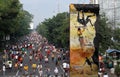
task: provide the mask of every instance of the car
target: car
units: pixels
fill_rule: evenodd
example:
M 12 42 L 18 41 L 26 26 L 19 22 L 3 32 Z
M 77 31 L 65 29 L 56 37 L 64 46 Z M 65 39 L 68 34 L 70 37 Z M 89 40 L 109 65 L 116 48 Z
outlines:
M 3 63 L 4 65 L 5 63 L 6 68 L 10 68 L 10 63 L 12 68 L 12 61 L 9 60 Z

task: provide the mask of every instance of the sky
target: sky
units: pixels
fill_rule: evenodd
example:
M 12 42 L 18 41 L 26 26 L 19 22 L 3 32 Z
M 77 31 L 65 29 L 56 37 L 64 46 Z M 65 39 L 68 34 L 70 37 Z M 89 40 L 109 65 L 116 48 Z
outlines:
M 69 12 L 69 6 L 71 3 L 80 4 L 84 3 L 88 4 L 89 2 L 89 0 L 20 0 L 20 1 L 23 5 L 23 9 L 28 11 L 29 13 L 33 15 L 33 21 L 32 19 L 33 22 L 31 26 L 34 26 L 32 27 L 36 28 L 36 26 L 40 23 L 44 21 L 44 19 L 52 18 L 54 14 L 55 16 L 57 13 L 68 12 Z

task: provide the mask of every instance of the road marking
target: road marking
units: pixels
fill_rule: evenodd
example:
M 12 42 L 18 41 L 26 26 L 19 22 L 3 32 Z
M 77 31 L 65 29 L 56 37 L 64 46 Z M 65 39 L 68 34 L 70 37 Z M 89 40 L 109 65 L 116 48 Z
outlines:
M 17 77 L 19 73 L 19 69 L 16 74 Z

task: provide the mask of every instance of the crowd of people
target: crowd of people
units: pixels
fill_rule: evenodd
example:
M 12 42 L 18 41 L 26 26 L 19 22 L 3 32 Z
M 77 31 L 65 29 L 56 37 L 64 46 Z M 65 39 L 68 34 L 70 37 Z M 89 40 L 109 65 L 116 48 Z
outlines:
M 110 57 L 106 57 L 106 55 L 104 58 L 104 56 L 100 54 L 99 57 L 99 72 L 98 73 L 99 77 L 107 77 L 112 76 L 110 77 L 115 77 L 115 68 L 117 65 L 117 64 L 116 60 L 112 60 Z
M 44 37 L 43 37 L 36 32 L 35 31 L 30 34 L 25 36 L 20 40 L 13 44 L 7 45 L 6 49 L 4 50 L 5 56 L 8 56 L 4 58 L 3 59 L 3 69 L 4 73 L 2 74 L 5 74 L 6 69 L 7 71 L 7 65 L 8 67 L 8 68 L 15 71 L 17 70 L 21 70 L 23 71 L 24 69 L 24 75 L 27 75 L 29 71 L 29 68 L 32 68 L 33 72 L 28 75 L 34 74 L 37 70 L 38 72 L 40 77 L 43 77 L 43 75 L 47 75 L 47 77 L 49 77 L 51 74 L 51 70 L 55 71 L 54 72 L 54 75 L 57 77 L 59 70 L 60 72 L 59 67 L 63 67 L 61 69 L 63 68 L 63 73 L 60 75 L 64 75 L 64 70 L 67 73 L 69 73 L 69 62 L 68 58 L 69 56 L 69 52 L 68 50 L 64 50 L 61 48 L 56 48 L 53 44 L 49 44 L 48 40 Z M 51 67 L 51 63 L 55 64 L 53 66 L 55 67 Z M 26 58 L 27 57 L 29 58 Z

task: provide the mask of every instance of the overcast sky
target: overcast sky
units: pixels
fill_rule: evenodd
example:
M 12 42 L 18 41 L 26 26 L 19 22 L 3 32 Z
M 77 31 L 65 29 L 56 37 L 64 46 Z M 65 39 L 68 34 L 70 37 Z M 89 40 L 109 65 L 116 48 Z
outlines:
M 33 20 L 34 26 L 35 28 L 40 22 L 44 21 L 45 17 L 47 20 L 47 18 L 51 18 L 52 16 L 57 14 L 59 12 L 69 12 L 69 5 L 72 3 L 80 3 L 78 4 L 85 3 L 89 3 L 89 0 L 20 0 L 20 1 L 23 5 L 23 9 L 26 10 L 34 16 Z M 59 7 L 59 11 L 58 9 Z

